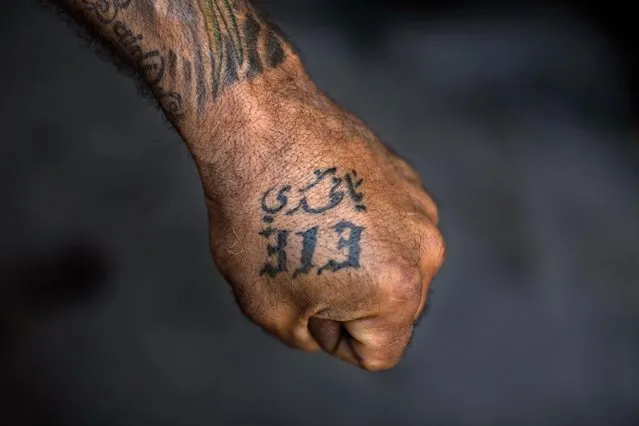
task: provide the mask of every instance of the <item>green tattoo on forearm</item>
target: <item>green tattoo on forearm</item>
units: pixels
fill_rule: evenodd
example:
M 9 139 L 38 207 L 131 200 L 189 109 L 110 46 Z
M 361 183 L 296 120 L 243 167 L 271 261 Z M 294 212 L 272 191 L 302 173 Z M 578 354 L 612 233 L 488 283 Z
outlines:
M 283 37 L 270 26 L 253 10 L 248 1 L 236 0 L 198 0 L 198 5 L 204 19 L 211 56 L 211 66 L 213 70 L 213 97 L 218 96 L 222 91 L 240 81 L 250 80 L 263 73 L 266 67 L 275 68 L 285 61 L 286 55 Z

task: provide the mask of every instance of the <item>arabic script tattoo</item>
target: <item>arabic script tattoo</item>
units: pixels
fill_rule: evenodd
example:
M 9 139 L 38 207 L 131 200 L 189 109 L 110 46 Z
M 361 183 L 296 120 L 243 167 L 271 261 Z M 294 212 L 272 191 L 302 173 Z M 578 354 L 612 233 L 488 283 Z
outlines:
M 322 230 L 319 225 L 303 231 L 286 230 L 277 228 L 275 224 L 288 217 L 300 215 L 322 215 L 340 206 L 349 205 L 357 215 L 367 213 L 362 187 L 365 181 L 354 170 L 341 174 L 337 167 L 330 168 L 315 170 L 309 182 L 298 188 L 290 184 L 284 184 L 270 188 L 263 193 L 261 200 L 262 219 L 265 228 L 258 234 L 267 240 L 267 259 L 259 274 L 274 278 L 279 274 L 289 272 L 287 249 L 290 237 L 299 238 L 302 246 L 299 263 L 293 274 L 293 278 L 314 273 L 320 275 L 326 272 L 336 272 L 349 268 L 360 269 L 361 241 L 366 228 L 347 220 L 341 220 L 328 229 Z M 319 237 L 330 233 L 337 235 L 337 250 L 345 255 L 344 259 L 329 259 L 322 267 L 315 264 L 314 257 Z

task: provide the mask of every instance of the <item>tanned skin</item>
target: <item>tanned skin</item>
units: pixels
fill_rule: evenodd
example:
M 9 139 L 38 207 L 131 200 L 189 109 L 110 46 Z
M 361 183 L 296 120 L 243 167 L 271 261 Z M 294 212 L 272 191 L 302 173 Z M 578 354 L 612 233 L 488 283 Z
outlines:
M 444 241 L 437 227 L 438 211 L 413 168 L 386 148 L 364 123 L 335 104 L 310 79 L 293 46 L 248 0 L 56 0 L 59 5 L 100 38 L 137 71 L 193 155 L 201 177 L 209 215 L 210 241 L 214 262 L 233 289 L 240 308 L 247 317 L 291 347 L 309 351 L 321 350 L 372 372 L 396 366 L 406 350 L 417 319 L 425 307 L 430 283 L 444 261 Z

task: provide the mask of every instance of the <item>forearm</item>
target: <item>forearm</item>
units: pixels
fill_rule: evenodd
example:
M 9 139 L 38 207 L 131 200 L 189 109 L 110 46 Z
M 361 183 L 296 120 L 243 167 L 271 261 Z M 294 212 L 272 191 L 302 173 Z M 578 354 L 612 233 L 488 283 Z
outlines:
M 281 34 L 263 19 L 248 0 L 54 0 L 101 37 L 114 51 L 137 71 L 151 90 L 169 119 L 190 144 L 198 144 L 201 136 L 201 124 L 206 123 L 208 128 L 224 134 L 225 123 L 251 120 L 250 113 L 244 104 L 251 100 L 258 100 L 268 92 L 281 92 L 279 85 L 305 79 L 305 73 L 297 56 Z

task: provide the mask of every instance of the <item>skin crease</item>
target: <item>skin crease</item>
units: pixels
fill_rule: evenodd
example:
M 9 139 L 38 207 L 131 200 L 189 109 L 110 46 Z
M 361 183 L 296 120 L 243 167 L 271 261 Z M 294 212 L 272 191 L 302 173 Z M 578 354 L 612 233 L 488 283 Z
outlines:
M 58 6 L 71 13 L 133 67 L 147 83 L 190 150 L 200 173 L 208 211 L 211 249 L 214 262 L 232 288 L 243 314 L 290 347 L 310 351 L 320 350 L 372 372 L 391 368 L 401 360 L 412 334 L 414 323 L 425 307 L 429 284 L 444 262 L 445 244 L 438 227 L 438 210 L 413 168 L 387 148 L 359 118 L 339 107 L 312 83 L 292 45 L 247 1 L 179 0 L 168 2 L 109 0 L 102 11 L 95 11 L 96 0 L 58 0 Z M 332 208 L 320 213 L 276 213 L 267 224 L 261 201 L 269 189 L 290 185 L 290 206 L 303 195 L 299 190 L 312 181 L 316 171 L 334 169 L 337 177 L 356 171 L 364 208 L 357 210 L 348 193 Z M 278 250 L 273 251 L 279 230 L 286 232 L 286 270 L 262 274 L 266 264 L 278 266 Z M 328 187 L 318 188 L 308 205 L 324 205 L 329 198 Z M 294 271 L 301 266 L 304 251 L 307 269 L 294 276 Z M 341 267 L 322 269 L 331 262 Z M 123 37 L 125 26 L 132 34 Z

